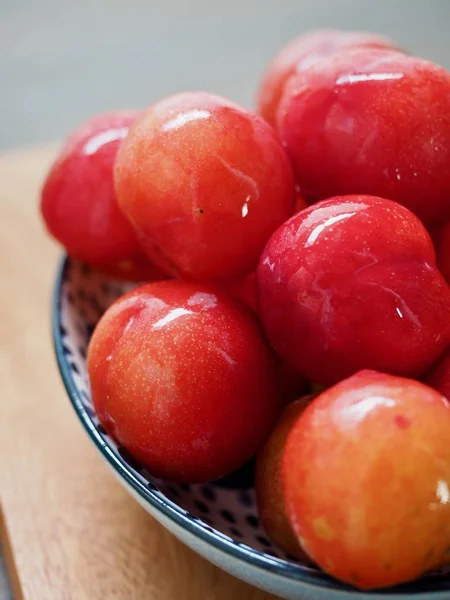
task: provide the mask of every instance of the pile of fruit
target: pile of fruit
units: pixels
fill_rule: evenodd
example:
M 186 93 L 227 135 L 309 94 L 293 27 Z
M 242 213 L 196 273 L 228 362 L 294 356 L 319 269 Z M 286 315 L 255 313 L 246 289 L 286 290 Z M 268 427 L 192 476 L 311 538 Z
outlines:
M 450 74 L 436 64 L 410 55 L 381 36 L 321 30 L 295 39 L 268 65 L 257 94 L 258 115 L 229 100 L 206 92 L 186 92 L 161 100 L 143 112 L 108 113 L 88 122 L 68 139 L 44 183 L 41 208 L 48 230 L 72 255 L 116 277 L 146 282 L 116 301 L 98 322 L 89 347 L 88 368 L 93 401 L 104 428 L 156 477 L 181 482 L 205 482 L 231 473 L 257 452 L 256 485 L 260 516 L 269 536 L 289 553 L 308 558 L 334 577 L 366 590 L 406 582 L 443 565 L 450 556 L 450 403 L 450 229 Z

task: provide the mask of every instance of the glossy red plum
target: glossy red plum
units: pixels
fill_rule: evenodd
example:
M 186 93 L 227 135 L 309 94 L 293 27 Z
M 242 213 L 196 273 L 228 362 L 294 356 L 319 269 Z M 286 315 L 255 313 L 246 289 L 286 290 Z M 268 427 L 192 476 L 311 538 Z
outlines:
M 281 467 L 284 448 L 288 436 L 293 426 L 297 421 L 299 416 L 310 400 L 310 396 L 305 396 L 288 405 L 283 411 L 276 425 L 269 438 L 257 456 L 255 475 L 255 487 L 259 518 L 269 537 L 281 548 L 286 552 L 300 559 L 304 562 L 310 562 L 302 550 L 286 514 L 281 477 Z
M 364 368 L 371 368 L 390 373 L 415 377 L 423 375 L 450 343 L 450 290 L 435 266 L 434 250 L 430 237 L 418 219 L 403 206 L 387 200 L 366 196 L 350 196 L 330 199 L 314 205 L 291 218 L 274 233 L 262 254 L 257 273 L 259 313 L 269 339 L 281 357 L 289 362 L 317 384 L 330 385 Z
M 212 287 L 171 280 L 142 286 L 121 298 L 109 308 L 96 327 L 89 347 L 88 369 L 94 406 L 102 424 L 129 452 L 155 476 L 181 482 L 200 482 L 218 478 L 238 468 L 256 452 L 270 432 L 282 406 L 277 387 L 276 363 L 253 313 L 243 305 L 232 300 Z
M 267 67 L 262 77 L 257 93 L 256 102 L 258 111 L 271 125 L 275 126 L 277 109 L 286 83 L 292 75 L 305 69 L 320 60 L 331 56 L 341 50 L 357 47 L 384 48 L 396 49 L 395 45 L 389 40 L 380 35 L 364 32 L 353 32 L 328 29 L 314 31 L 303 34 L 292 40 L 278 53 Z
M 155 104 L 137 121 L 122 145 L 116 161 L 115 182 L 120 206 L 139 233 L 139 238 L 149 257 L 169 274 L 188 279 L 228 279 L 250 272 L 255 266 L 262 248 L 273 231 L 294 212 L 294 186 L 292 170 L 286 153 L 272 129 L 262 118 L 223 98 L 204 92 L 189 92 L 170 97 Z
M 416 381 L 367 371 L 361 372 L 324 392 L 305 409 L 291 429 L 283 455 L 282 478 L 287 515 L 303 548 L 322 569 L 341 580 L 363 589 L 386 587 L 411 580 L 443 564 L 448 558 L 450 538 L 450 409 L 447 400 L 434 390 Z
M 372 49 L 353 49 L 319 62 L 290 79 L 281 102 L 278 115 L 279 133 L 291 156 L 301 190 L 308 199 L 317 200 L 344 194 L 370 194 L 395 200 L 412 210 L 430 228 L 450 218 L 450 75 L 442 68 L 428 61 L 396 52 Z
M 308 383 L 304 375 L 295 368 L 285 362 L 279 360 L 277 369 L 280 394 L 284 405 L 289 403 L 306 393 L 308 389 Z M 249 306 L 253 311 L 257 312 L 255 272 L 251 274 L 243 277 L 228 281 L 223 283 L 222 288 L 225 292 Z M 303 200 L 298 196 L 299 200 L 303 203 Z
M 69 137 L 52 167 L 43 186 L 41 198 L 41 210 L 49 232 L 64 246 L 69 254 L 92 265 L 112 272 L 117 276 L 139 279 L 153 277 L 157 272 L 149 262 L 139 245 L 132 227 L 118 207 L 113 182 L 113 167 L 117 151 L 130 126 L 139 114 L 135 111 L 118 111 L 101 115 L 88 121 Z

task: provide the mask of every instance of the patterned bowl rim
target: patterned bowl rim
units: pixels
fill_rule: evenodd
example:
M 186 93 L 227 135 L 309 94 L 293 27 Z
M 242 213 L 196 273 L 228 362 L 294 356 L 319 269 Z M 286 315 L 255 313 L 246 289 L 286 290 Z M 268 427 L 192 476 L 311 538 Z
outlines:
M 72 405 L 78 417 L 91 440 L 112 468 L 139 497 L 177 525 L 209 545 L 233 558 L 278 576 L 289 580 L 330 590 L 365 596 L 413 596 L 417 598 L 428 598 L 431 592 L 435 598 L 450 598 L 450 582 L 436 577 L 425 577 L 417 581 L 377 591 L 364 592 L 342 583 L 319 571 L 309 569 L 303 566 L 273 558 L 247 545 L 238 545 L 218 535 L 212 530 L 205 529 L 175 504 L 166 502 L 151 489 L 145 486 L 121 457 L 115 454 L 103 439 L 83 404 L 81 395 L 72 376 L 72 371 L 64 353 L 61 329 L 61 291 L 71 262 L 69 256 L 64 255 L 59 265 L 53 291 L 51 314 L 53 345 L 60 374 Z

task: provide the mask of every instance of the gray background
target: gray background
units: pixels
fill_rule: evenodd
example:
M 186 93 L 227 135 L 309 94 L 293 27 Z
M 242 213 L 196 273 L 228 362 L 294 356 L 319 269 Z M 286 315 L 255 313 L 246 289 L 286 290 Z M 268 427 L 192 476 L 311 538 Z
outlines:
M 255 85 L 266 62 L 287 39 L 308 28 L 329 26 L 373 30 L 392 36 L 415 53 L 430 58 L 450 68 L 450 0 L 220 0 L 71 0 L 0 0 L 0 149 L 59 138 L 87 116 L 117 107 L 143 107 L 159 97 L 177 90 L 203 88 L 228 96 L 247 105 L 251 105 Z
M 255 85 L 266 62 L 288 39 L 307 29 L 329 26 L 377 31 L 392 37 L 412 52 L 450 67 L 450 0 L 259 0 L 126 0 L 0 0 L 0 151 L 44 141 L 59 139 L 85 118 L 108 109 L 124 107 L 143 107 L 165 94 L 187 89 L 205 89 L 228 96 L 251 107 Z M 0 560 L 0 600 L 9 598 Z

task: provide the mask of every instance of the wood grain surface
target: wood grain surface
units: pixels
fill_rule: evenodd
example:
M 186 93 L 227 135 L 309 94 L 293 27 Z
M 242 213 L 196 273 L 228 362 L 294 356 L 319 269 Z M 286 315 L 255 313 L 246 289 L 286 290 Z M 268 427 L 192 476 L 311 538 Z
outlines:
M 273 597 L 240 582 L 196 555 L 167 532 L 136 503 L 112 476 L 89 442 L 74 414 L 58 376 L 51 344 L 49 319 L 51 287 L 60 251 L 46 236 L 38 215 L 38 190 L 56 149 L 53 145 L 13 153 L 0 157 L 0 425 L 0 497 L 2 513 L 1 537 L 16 597 L 28 600 L 205 600 L 267 600 Z

